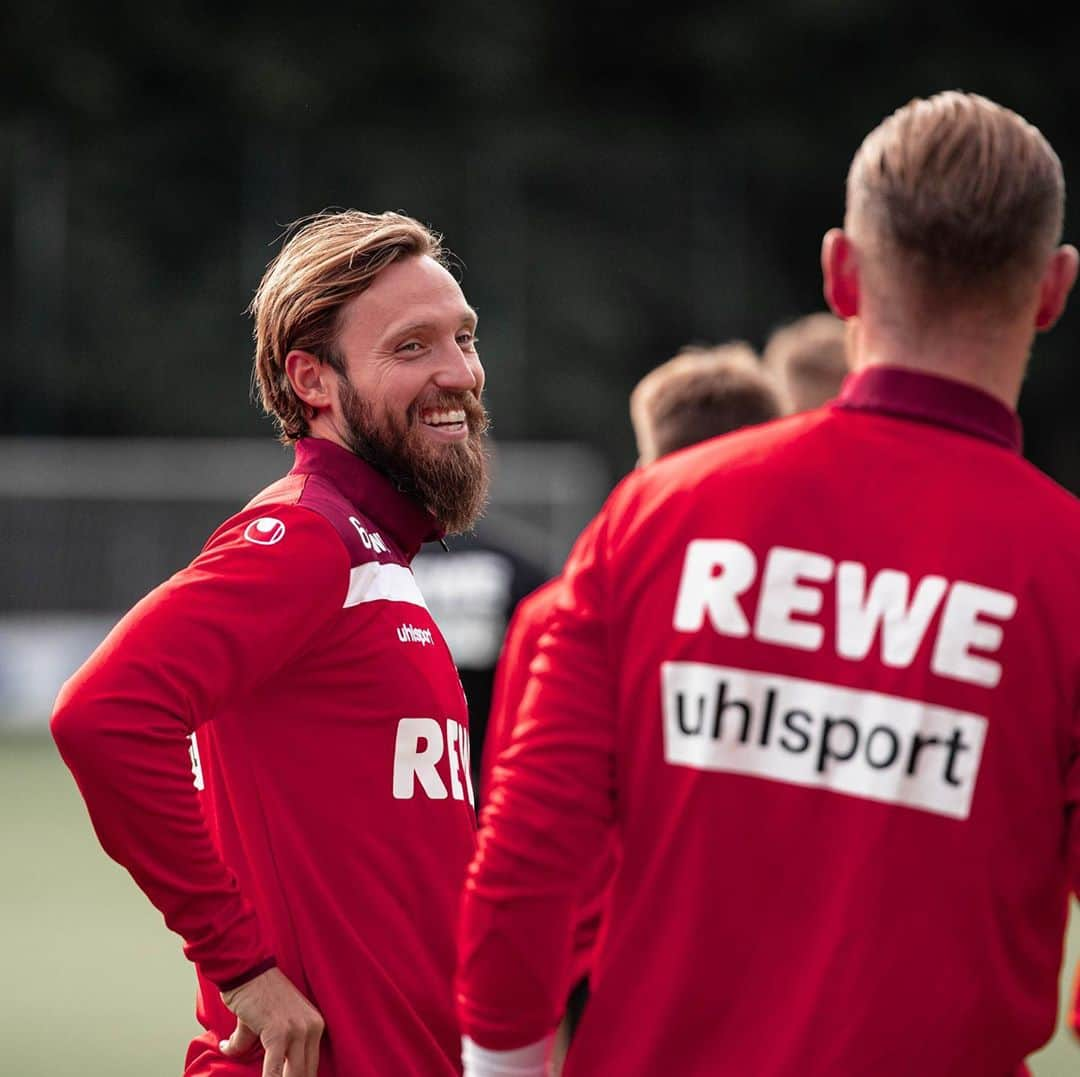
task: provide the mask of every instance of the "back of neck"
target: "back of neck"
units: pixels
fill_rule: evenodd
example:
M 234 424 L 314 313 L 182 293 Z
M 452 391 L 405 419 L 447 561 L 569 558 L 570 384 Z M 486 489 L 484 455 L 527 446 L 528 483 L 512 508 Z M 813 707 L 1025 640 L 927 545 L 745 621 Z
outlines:
M 905 333 L 876 328 L 861 323 L 851 332 L 849 362 L 854 371 L 870 366 L 892 366 L 918 370 L 965 383 L 992 395 L 1012 409 L 1016 408 L 1034 334 L 980 326 L 975 331 L 924 327 Z

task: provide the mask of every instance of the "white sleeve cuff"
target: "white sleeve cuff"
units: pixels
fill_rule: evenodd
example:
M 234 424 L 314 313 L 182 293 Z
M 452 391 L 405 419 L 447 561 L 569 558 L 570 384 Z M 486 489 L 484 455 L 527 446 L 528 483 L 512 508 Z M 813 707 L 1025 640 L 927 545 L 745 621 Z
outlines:
M 547 1077 L 548 1071 L 547 1064 L 554 1038 L 554 1033 L 537 1042 L 517 1049 L 502 1051 L 486 1049 L 478 1045 L 467 1036 L 462 1036 L 462 1058 L 464 1069 L 464 1077 Z

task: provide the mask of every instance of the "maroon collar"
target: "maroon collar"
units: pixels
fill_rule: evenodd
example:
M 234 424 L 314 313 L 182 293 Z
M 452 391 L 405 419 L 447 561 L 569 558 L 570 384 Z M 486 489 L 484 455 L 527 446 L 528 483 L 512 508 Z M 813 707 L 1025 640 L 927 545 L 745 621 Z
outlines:
M 872 411 L 946 427 L 983 439 L 1018 453 L 1022 447 L 1022 430 L 1018 415 L 1000 400 L 978 388 L 956 380 L 909 368 L 890 366 L 870 366 L 849 375 L 845 380 L 834 406 L 845 409 Z
M 291 474 L 316 474 L 324 477 L 348 499 L 363 515 L 391 533 L 400 547 L 411 556 L 425 542 L 441 539 L 445 533 L 433 516 L 414 499 L 397 489 L 390 479 L 353 453 L 332 441 L 316 437 L 304 437 L 295 444 L 295 461 Z

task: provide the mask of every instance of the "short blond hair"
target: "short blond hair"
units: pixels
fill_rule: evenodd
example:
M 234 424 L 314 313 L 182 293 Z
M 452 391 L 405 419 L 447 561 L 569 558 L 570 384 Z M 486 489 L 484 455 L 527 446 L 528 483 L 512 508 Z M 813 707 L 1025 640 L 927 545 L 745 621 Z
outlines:
M 847 230 L 882 245 L 881 252 L 894 273 L 915 285 L 924 300 L 950 302 L 964 297 L 1006 299 L 1015 294 L 1017 283 L 1026 282 L 1060 239 L 1064 212 L 1064 178 L 1060 160 L 1040 131 L 1014 112 L 982 96 L 953 90 L 912 101 L 892 114 L 866 137 L 853 159 L 847 179 Z
M 779 396 L 769 376 L 762 368 L 752 347 L 742 340 L 713 347 L 687 346 L 673 358 L 650 371 L 635 387 L 630 396 L 630 413 L 641 461 L 647 463 L 669 453 L 715 436 L 777 418 L 783 412 Z
M 393 212 L 371 214 L 353 210 L 321 212 L 290 225 L 291 234 L 266 270 L 248 310 L 254 321 L 255 352 L 252 382 L 265 411 L 275 419 L 282 442 L 292 442 L 308 433 L 308 408 L 296 395 L 285 369 L 285 357 L 293 350 L 308 351 L 341 373 L 345 365 L 336 347 L 340 310 L 354 297 L 364 291 L 381 271 L 403 257 L 426 255 L 446 264 L 440 236 L 415 219 Z
M 815 408 L 834 398 L 848 372 L 846 337 L 847 333 L 843 320 L 827 312 L 815 312 L 776 328 L 768 338 L 762 356 L 763 364 L 777 380 L 787 411 L 800 412 Z

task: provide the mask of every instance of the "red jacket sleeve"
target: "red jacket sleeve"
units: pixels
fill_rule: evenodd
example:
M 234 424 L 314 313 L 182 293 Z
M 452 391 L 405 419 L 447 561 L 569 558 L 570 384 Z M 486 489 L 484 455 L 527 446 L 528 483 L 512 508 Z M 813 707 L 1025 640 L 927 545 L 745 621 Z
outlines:
M 223 526 L 193 563 L 135 605 L 61 691 L 52 720 L 52 733 L 84 796 L 94 828 L 107 854 L 124 866 L 185 943 L 185 953 L 220 988 L 239 982 L 274 963 L 251 910 L 207 830 L 192 777 L 187 735 L 213 717 L 223 702 L 246 691 L 288 662 L 344 603 L 350 566 L 343 543 L 329 524 L 309 510 L 276 505 L 270 511 L 284 532 L 278 541 L 266 542 L 275 532 L 248 528 L 261 514 L 250 511 Z
M 537 652 L 539 642 L 554 606 L 560 579 L 556 578 L 547 582 L 521 600 L 511 618 L 495 670 L 492 689 L 492 699 L 484 740 L 481 768 L 481 804 L 485 803 L 489 794 L 493 769 L 500 754 L 510 744 L 529 675 L 530 665 Z
M 535 1042 L 551 1032 L 563 1010 L 573 916 L 584 881 L 610 845 L 614 815 L 613 768 L 614 689 L 606 619 L 608 591 L 602 552 L 606 531 L 601 518 L 582 535 L 567 564 L 557 602 L 539 646 L 511 742 L 492 769 L 490 798 L 482 813 L 478 850 L 466 879 L 460 932 L 457 1001 L 463 1032 L 482 1047 L 503 1050 Z

